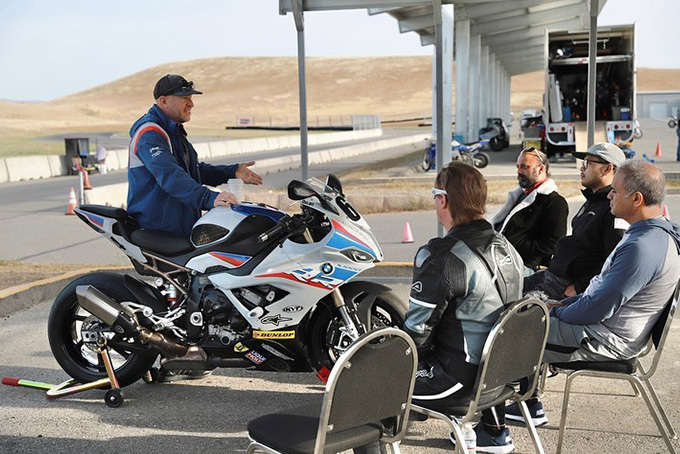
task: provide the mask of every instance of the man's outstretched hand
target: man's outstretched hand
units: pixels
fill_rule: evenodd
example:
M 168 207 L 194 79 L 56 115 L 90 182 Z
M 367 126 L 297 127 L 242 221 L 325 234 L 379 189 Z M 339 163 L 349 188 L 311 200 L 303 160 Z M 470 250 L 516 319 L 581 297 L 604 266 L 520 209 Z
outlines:
M 254 165 L 256 161 L 252 161 L 244 163 L 240 163 L 235 173 L 236 178 L 242 179 L 246 184 L 261 185 L 263 180 L 262 177 L 248 168 L 249 167 Z

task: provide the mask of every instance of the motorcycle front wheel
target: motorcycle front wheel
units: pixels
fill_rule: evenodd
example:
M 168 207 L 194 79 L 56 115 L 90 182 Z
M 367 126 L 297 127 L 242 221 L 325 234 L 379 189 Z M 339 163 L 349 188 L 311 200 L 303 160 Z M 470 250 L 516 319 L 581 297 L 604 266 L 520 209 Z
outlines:
M 428 150 L 426 150 L 423 157 L 421 165 L 423 170 L 426 172 L 434 168 L 435 164 L 430 158 L 430 154 Z
M 121 386 L 126 386 L 138 380 L 151 368 L 157 356 L 157 352 L 150 350 L 135 339 L 113 338 L 110 327 L 80 306 L 76 294 L 76 287 L 80 285 L 92 285 L 119 303 L 125 301 L 135 301 L 134 297 L 125 287 L 122 275 L 108 272 L 101 272 L 83 276 L 75 280 L 65 287 L 56 298 L 49 315 L 47 327 L 50 346 L 56 360 L 65 372 L 80 383 L 87 383 L 108 377 L 101 355 L 99 355 L 91 342 L 86 342 L 83 337 L 84 333 L 100 333 L 108 339 L 108 352 L 111 358 L 116 376 Z M 160 301 L 156 307 L 151 307 L 155 312 L 165 309 Z
M 344 332 L 344 323 L 338 311 L 330 301 L 322 301 L 319 305 L 311 321 L 311 328 L 309 334 L 308 344 L 310 364 L 317 372 L 325 366 L 329 371 L 343 352 L 351 345 L 352 341 Z M 371 330 L 386 327 L 395 327 L 403 329 L 408 304 L 391 292 L 383 292 L 377 296 L 371 311 Z
M 472 156 L 475 168 L 484 168 L 489 164 L 490 160 L 489 156 L 485 153 L 483 152 L 479 152 Z

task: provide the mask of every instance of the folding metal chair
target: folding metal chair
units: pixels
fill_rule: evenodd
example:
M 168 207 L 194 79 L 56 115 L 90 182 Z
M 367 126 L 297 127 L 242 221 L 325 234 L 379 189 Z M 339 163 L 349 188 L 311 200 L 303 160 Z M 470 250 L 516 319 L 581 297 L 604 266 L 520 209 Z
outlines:
M 276 454 L 336 453 L 378 441 L 391 447 L 394 453 L 399 453 L 398 443 L 405 434 L 417 366 L 417 350 L 411 338 L 404 332 L 394 328 L 382 328 L 363 335 L 344 352 L 333 367 L 323 395 L 304 406 L 259 417 L 248 423 L 248 430 L 251 441 L 246 453 L 262 452 Z
M 666 338 L 672 322 L 678 302 L 679 283 L 673 295 L 666 305 L 664 310 L 652 329 L 652 335 L 645 351 L 638 357 L 623 361 L 582 361 L 551 364 L 553 370 L 566 375 L 566 379 L 557 447 L 557 453 L 561 453 L 565 430 L 571 386 L 574 379 L 578 377 L 587 377 L 606 378 L 629 381 L 636 393 L 636 397 L 642 396 L 670 452 L 678 454 L 670 439 L 677 440 L 677 435 L 650 381 L 657 368 Z M 640 359 L 647 355 L 652 355 L 650 366 L 646 369 Z
M 484 346 L 474 387 L 471 400 L 457 405 L 439 405 L 429 402 L 427 407 L 411 403 L 411 407 L 413 411 L 444 420 L 448 423 L 455 438 L 458 452 L 466 454 L 464 439 L 461 428 L 464 423 L 471 422 L 479 411 L 491 408 L 508 400 L 517 402 L 522 412 L 536 451 L 543 454 L 543 448 L 529 413 L 525 401 L 530 398 L 536 387 L 548 333 L 549 323 L 548 308 L 540 300 L 533 298 L 525 298 L 510 305 L 499 317 L 489 335 Z M 527 391 L 521 394 L 515 390 L 514 383 L 526 378 L 530 382 Z

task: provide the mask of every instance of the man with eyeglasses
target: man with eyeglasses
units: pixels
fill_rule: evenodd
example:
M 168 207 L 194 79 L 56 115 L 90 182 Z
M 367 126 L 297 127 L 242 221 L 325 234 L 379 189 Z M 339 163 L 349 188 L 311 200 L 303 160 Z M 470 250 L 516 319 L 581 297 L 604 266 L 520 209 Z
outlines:
M 559 240 L 547 270 L 541 271 L 525 278 L 524 283 L 524 291 L 540 298 L 557 300 L 581 293 L 586 289 L 591 279 L 599 273 L 606 259 L 622 238 L 628 226 L 627 222 L 611 213 L 608 197 L 616 169 L 625 162 L 626 158 L 622 150 L 615 145 L 608 143 L 597 143 L 585 152 L 572 152 L 573 156 L 583 160 L 580 171 L 580 181 L 584 188 L 582 192 L 586 200 L 572 221 L 572 234 Z
M 547 265 L 554 252 L 558 240 L 565 236 L 568 213 L 568 203 L 558 192 L 557 184 L 550 177 L 549 163 L 545 154 L 539 150 L 530 147 L 522 150 L 517 161 L 517 176 L 519 187 L 509 192 L 508 197 L 504 205 L 491 221 L 496 231 L 503 234 L 517 250 L 522 257 L 528 273 L 542 265 Z
M 194 88 L 194 84 L 181 76 L 168 74 L 159 79 L 153 90 L 155 103 L 148 112 L 131 126 L 130 135 L 128 178 L 129 184 L 127 210 L 138 222 L 141 228 L 166 232 L 187 239 L 195 222 L 200 218 L 202 211 L 239 202 L 229 191 L 215 192 L 202 185 L 219 186 L 231 178 L 241 178 L 245 183 L 258 185 L 263 182 L 260 176 L 248 168 L 253 165 L 254 161 L 232 165 L 212 165 L 199 161 L 197 153 L 187 137 L 183 124 L 190 121 L 194 104 L 191 96 L 203 94 Z

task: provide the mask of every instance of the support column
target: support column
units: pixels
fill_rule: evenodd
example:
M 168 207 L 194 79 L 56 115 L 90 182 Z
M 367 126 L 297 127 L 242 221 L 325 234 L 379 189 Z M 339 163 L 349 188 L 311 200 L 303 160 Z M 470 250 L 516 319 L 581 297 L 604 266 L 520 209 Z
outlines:
M 486 126 L 486 119 L 488 116 L 489 108 L 488 104 L 489 96 L 488 97 L 489 89 L 489 50 L 488 46 L 481 47 L 480 72 L 480 95 L 479 124 L 481 128 Z
M 455 50 L 456 72 L 455 131 L 456 135 L 463 136 L 463 140 L 467 142 L 468 108 L 468 96 L 469 84 L 468 69 L 470 62 L 470 20 L 462 20 L 456 22 L 455 29 Z
M 487 104 L 487 118 L 494 116 L 495 110 L 495 98 L 494 94 L 496 81 L 496 61 L 495 54 L 490 54 L 489 58 L 488 77 Z M 486 126 L 486 118 L 484 124 Z
M 434 98 L 436 114 L 433 119 L 433 124 L 436 130 L 436 138 L 437 148 L 436 165 L 438 170 L 443 168 L 444 164 L 451 161 L 451 116 L 453 48 L 454 30 L 454 4 L 441 5 L 441 0 L 434 0 L 435 44 L 436 94 Z M 443 236 L 445 232 L 443 226 L 438 224 L 438 236 Z
M 596 81 L 597 69 L 596 65 L 597 49 L 597 29 L 599 9 L 599 0 L 591 0 L 589 13 L 590 19 L 589 52 L 588 76 L 587 111 L 587 145 L 589 149 L 594 143 L 596 104 Z
M 479 122 L 480 100 L 480 70 L 481 48 L 481 35 L 473 34 L 470 38 L 470 61 L 468 74 L 469 80 L 469 95 L 468 110 L 469 112 L 467 134 L 467 141 L 476 141 L 478 138 Z
M 301 8 L 301 0 L 291 0 L 291 5 L 297 31 L 298 72 L 299 92 L 300 128 L 301 160 L 301 175 L 302 181 L 307 180 L 309 163 L 308 152 L 307 104 L 306 99 L 305 43 L 304 36 L 304 21 L 303 12 Z

